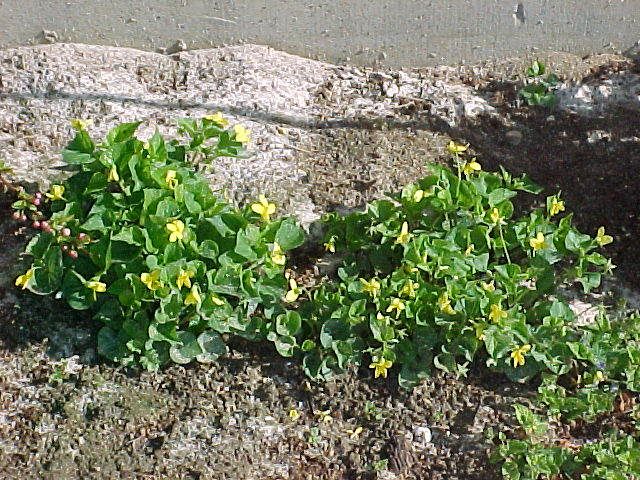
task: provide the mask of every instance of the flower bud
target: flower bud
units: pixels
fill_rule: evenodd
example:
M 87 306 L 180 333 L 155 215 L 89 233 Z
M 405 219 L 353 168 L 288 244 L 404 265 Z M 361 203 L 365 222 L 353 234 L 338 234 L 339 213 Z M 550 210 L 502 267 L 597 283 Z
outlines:
M 42 221 L 41 223 L 40 221 L 41 228 L 46 229 L 50 228 L 49 223 L 46 221 Z
M 13 211 L 12 218 L 15 220 L 19 220 L 21 216 L 21 214 L 17 211 L 15 211 L 14 213 Z
M 86 239 L 87 235 L 84 233 L 79 233 L 77 236 L 78 240 L 83 241 Z
M 35 206 L 39 206 L 41 202 L 39 198 L 34 198 L 31 203 Z
M 69 250 L 67 253 L 67 254 L 70 258 L 74 259 L 78 258 L 78 252 L 74 250 Z
M 20 222 L 26 222 L 27 220 L 27 216 L 24 214 L 22 214 L 19 219 Z
M 61 234 L 66 237 L 70 236 L 71 234 L 71 230 L 68 228 L 64 228 L 61 230 Z
M 32 224 L 32 227 L 36 229 L 39 229 L 41 226 L 41 222 L 37 220 L 34 220 Z
M 40 192 L 36 192 L 34 195 L 35 198 L 39 200 L 42 198 L 42 193 Z
M 61 247 L 62 251 L 68 252 L 67 251 L 69 250 L 69 246 L 65 244 L 66 245 L 62 245 Z

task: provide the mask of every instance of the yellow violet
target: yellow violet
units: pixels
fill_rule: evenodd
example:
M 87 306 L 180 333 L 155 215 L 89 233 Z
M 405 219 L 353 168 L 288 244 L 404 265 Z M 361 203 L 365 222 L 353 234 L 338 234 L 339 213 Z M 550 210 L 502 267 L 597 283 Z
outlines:
M 95 302 L 97 299 L 97 293 L 101 293 L 106 291 L 106 284 L 98 281 L 90 281 L 85 283 L 86 287 L 93 291 L 93 298 Z
M 336 238 L 335 236 L 331 236 L 329 240 L 325 243 L 323 244 L 325 251 L 329 251 L 330 253 L 334 253 L 336 252 L 335 245 Z
M 561 212 L 565 210 L 565 203 L 554 196 L 550 205 L 549 210 L 549 215 L 552 216 L 556 215 Z
M 51 200 L 64 200 L 63 195 L 65 191 L 65 187 L 62 185 L 54 185 L 50 187 L 50 192 L 44 194 Z
M 500 304 L 496 305 L 497 304 L 492 304 L 490 307 L 489 320 L 493 322 L 497 322 L 504 318 L 507 318 L 508 314 L 507 312 L 502 309 Z
M 412 236 L 412 235 L 408 230 L 408 224 L 405 220 L 402 225 L 400 234 L 397 237 L 395 244 L 404 244 L 408 243 Z
M 288 413 L 289 418 L 290 418 L 294 421 L 296 421 L 300 416 L 299 412 L 295 409 L 290 409 Z
M 70 121 L 71 127 L 78 131 L 84 130 L 92 124 L 92 120 L 91 119 L 83 120 L 77 119 L 75 119 Z
M 468 255 L 474 251 L 475 247 L 475 245 L 474 244 L 470 244 L 466 249 L 464 253 L 466 254 L 464 255 Z
M 361 278 L 359 280 L 362 285 L 362 291 L 370 294 L 373 298 L 377 297 L 381 289 L 381 285 L 379 281 L 374 278 L 369 281 Z
M 494 207 L 491 211 L 489 216 L 492 222 L 492 223 L 497 224 L 501 223 L 502 218 L 500 214 L 500 212 L 498 208 Z
M 277 242 L 274 242 L 271 257 L 272 261 L 277 265 L 285 265 L 286 261 L 286 257 L 280 246 Z
M 399 293 L 400 296 L 405 295 L 410 298 L 411 298 L 415 297 L 415 293 L 419 286 L 420 285 L 416 282 L 412 282 L 414 281 L 410 280 L 406 283 L 405 283 Z
M 413 193 L 413 200 L 415 203 L 419 203 L 425 196 L 425 194 L 424 190 L 420 189 Z
M 108 181 L 111 182 L 119 182 L 120 178 L 115 165 L 112 165 L 110 169 L 108 175 Z
M 286 293 L 285 300 L 290 303 L 296 301 L 300 295 L 301 295 L 302 291 L 298 286 L 296 280 L 290 277 L 289 282 L 290 286 L 290 290 Z
M 536 251 L 540 250 L 547 247 L 547 245 L 545 242 L 545 237 L 543 233 L 542 232 L 538 232 L 536 236 L 536 237 L 530 239 L 529 242 L 530 246 Z
M 516 348 L 511 352 L 510 357 L 513 361 L 513 367 L 516 368 L 525 364 L 525 354 L 531 350 L 531 345 L 527 344 Z
M 455 154 L 463 153 L 468 150 L 469 145 L 459 145 L 454 142 L 455 141 L 450 141 L 447 147 L 447 149 L 450 153 Z
M 235 134 L 235 141 L 243 143 L 246 143 L 250 141 L 250 130 L 246 129 L 241 125 L 236 125 L 232 128 L 234 128 Z
M 484 290 L 488 292 L 494 292 L 495 290 L 495 282 L 493 281 L 489 282 L 481 282 L 481 285 Z
M 451 305 L 451 302 L 446 291 L 438 298 L 437 302 L 439 309 L 443 312 L 449 315 L 454 315 L 456 312 Z
M 482 169 L 481 164 L 477 161 L 475 157 L 470 161 L 465 163 L 462 170 L 466 175 L 470 175 L 474 173 L 480 172 Z
M 390 305 L 387 307 L 386 312 L 389 313 L 395 310 L 395 317 L 398 318 L 401 312 L 405 310 L 406 308 L 405 304 L 404 303 L 401 299 L 397 298 L 393 298 L 391 301 Z
M 187 288 L 191 288 L 191 278 L 195 277 L 195 272 L 188 270 L 184 270 L 180 269 L 176 282 L 178 289 L 182 289 L 183 286 L 186 286 Z
M 162 286 L 159 280 L 160 274 L 160 270 L 155 270 L 150 273 L 142 273 L 140 276 L 142 283 L 146 285 L 148 289 L 154 291 L 162 287 Z
M 171 222 L 166 225 L 167 230 L 170 232 L 169 241 L 173 243 L 184 238 L 184 234 L 183 233 L 185 228 L 184 223 L 180 220 L 176 220 Z
M 320 420 L 321 421 L 325 423 L 330 423 L 334 420 L 332 419 L 330 410 L 326 410 L 320 411 L 321 410 L 316 410 L 315 412 L 314 410 L 314 415 L 318 416 Z
M 362 426 L 357 426 L 356 428 L 352 430 L 350 429 L 345 432 L 349 435 L 350 440 L 351 439 L 356 439 L 363 431 L 364 430 Z
M 15 285 L 22 288 L 24 290 L 27 286 L 28 282 L 32 279 L 35 271 L 35 267 L 34 269 L 33 267 L 28 269 L 25 273 L 17 277 L 15 281 Z
M 198 289 L 197 285 L 193 285 L 190 292 L 185 299 L 184 302 L 185 305 L 196 305 L 200 304 L 201 300 L 201 297 L 198 291 Z
M 178 181 L 176 177 L 177 173 L 175 170 L 169 170 L 166 172 L 165 181 L 166 183 L 171 190 L 174 190 L 178 184 Z
M 609 244 L 613 242 L 613 237 L 605 234 L 605 227 L 602 226 L 598 228 L 597 235 L 595 239 L 599 246 L 603 246 Z
M 251 205 L 252 211 L 260 215 L 263 221 L 268 222 L 270 221 L 270 215 L 274 214 L 276 209 L 275 204 L 269 203 L 264 195 L 259 195 L 259 203 L 255 203 Z
M 371 363 L 369 367 L 375 369 L 375 378 L 382 376 L 387 379 L 387 370 L 391 368 L 393 364 L 393 362 L 389 360 L 385 360 L 383 357 L 378 360 Z
M 212 302 L 217 306 L 223 306 L 225 302 L 221 299 L 213 295 L 211 297 Z
M 210 115 L 206 115 L 204 118 L 213 122 L 219 125 L 220 126 L 225 126 L 229 123 L 228 122 L 224 117 L 222 113 L 223 112 L 217 112 L 216 114 Z

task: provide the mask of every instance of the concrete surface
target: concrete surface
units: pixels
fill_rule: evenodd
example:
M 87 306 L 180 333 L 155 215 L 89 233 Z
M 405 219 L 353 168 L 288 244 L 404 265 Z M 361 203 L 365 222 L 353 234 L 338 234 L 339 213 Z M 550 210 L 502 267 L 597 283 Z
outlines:
M 538 51 L 564 51 L 580 55 L 628 50 L 640 37 L 640 0 L 442 0 L 429 1 L 413 0 L 261 0 L 110 0 L 0 0 L 0 18 L 4 19 L 0 32 L 0 47 L 35 44 L 59 41 L 131 47 L 152 51 L 174 47 L 179 39 L 187 49 L 197 49 L 228 44 L 247 43 L 262 44 L 294 54 L 335 63 L 412 67 L 445 63 L 469 62 L 524 55 Z

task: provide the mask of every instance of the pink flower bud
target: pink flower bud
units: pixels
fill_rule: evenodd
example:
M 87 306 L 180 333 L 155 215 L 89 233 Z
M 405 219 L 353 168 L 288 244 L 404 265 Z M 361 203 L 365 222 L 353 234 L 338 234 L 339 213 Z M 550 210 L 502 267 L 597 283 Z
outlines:
M 38 200 L 42 198 L 42 193 L 40 192 L 36 192 L 34 195 L 35 198 L 38 199 Z
M 20 222 L 26 222 L 27 220 L 27 216 L 23 214 L 22 214 L 19 219 Z
M 88 236 L 84 233 L 79 233 L 77 236 L 77 238 L 81 241 L 86 240 L 84 239 Z
M 67 254 L 70 258 L 74 259 L 78 258 L 78 252 L 74 250 L 69 250 L 67 253 Z
M 34 198 L 31 203 L 35 206 L 39 206 L 41 202 L 39 198 Z
M 12 218 L 15 220 L 19 220 L 21 216 L 21 214 L 17 211 L 15 211 L 14 213 L 13 211 Z
M 50 227 L 48 222 L 46 221 L 42 221 L 40 224 L 42 229 L 48 229 Z
M 71 234 L 71 230 L 68 228 L 64 228 L 61 230 L 61 234 L 66 237 L 70 236 Z
M 67 251 L 69 250 L 69 246 L 67 245 L 63 245 L 62 244 L 61 249 L 66 252 Z
M 41 227 L 41 222 L 37 220 L 34 220 L 32 224 L 33 228 L 38 229 Z

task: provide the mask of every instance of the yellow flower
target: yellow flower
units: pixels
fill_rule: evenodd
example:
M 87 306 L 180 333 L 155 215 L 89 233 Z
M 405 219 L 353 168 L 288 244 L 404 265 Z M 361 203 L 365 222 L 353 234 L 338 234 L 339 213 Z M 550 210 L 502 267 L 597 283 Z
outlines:
M 217 112 L 216 114 L 212 115 L 206 115 L 204 118 L 213 122 L 219 125 L 220 126 L 225 126 L 229 123 L 228 122 L 224 117 L 222 113 L 223 112 Z
M 275 204 L 269 203 L 264 195 L 259 195 L 259 203 L 255 203 L 251 205 L 251 209 L 256 213 L 261 216 L 262 220 L 266 222 L 270 222 L 270 216 L 275 212 L 276 208 Z
M 510 357 L 513 361 L 513 367 L 515 368 L 519 366 L 523 366 L 525 363 L 525 354 L 531 350 L 531 345 L 527 344 L 520 347 L 518 347 L 511 352 Z
M 99 292 L 101 293 L 106 291 L 106 284 L 98 281 L 89 281 L 85 283 L 86 287 L 93 291 L 93 298 L 95 302 L 97 299 L 97 293 Z
M 23 291 L 27 286 L 28 282 L 32 279 L 35 271 L 33 267 L 28 269 L 25 273 L 17 277 L 15 281 L 15 285 L 19 287 L 22 287 Z
M 329 423 L 333 422 L 333 417 L 332 419 L 330 410 L 323 410 L 325 411 L 316 410 L 315 412 L 314 410 L 314 415 L 318 416 L 320 420 L 321 421 L 325 423 Z
M 108 175 L 108 181 L 111 182 L 119 182 L 120 179 L 115 165 L 112 165 L 110 169 Z
M 294 421 L 298 420 L 298 419 L 300 416 L 299 412 L 295 409 L 290 409 L 288 413 L 289 418 L 290 418 Z
M 495 290 L 495 285 L 494 281 L 492 281 L 488 283 L 486 282 L 481 282 L 481 285 L 484 290 L 488 292 L 494 292 Z
M 389 360 L 385 360 L 384 358 L 381 358 L 377 361 L 375 361 L 370 364 L 369 368 L 375 368 L 375 378 L 382 376 L 387 379 L 387 370 L 391 368 L 393 364 L 393 362 Z
M 195 272 L 188 270 L 184 270 L 180 269 L 176 282 L 178 289 L 182 289 L 183 286 L 186 286 L 187 288 L 191 288 L 191 278 L 195 277 Z
M 466 249 L 464 253 L 466 254 L 464 255 L 469 255 L 470 253 L 474 251 L 475 247 L 474 244 L 470 244 Z
M 184 234 L 183 233 L 185 228 L 184 223 L 180 220 L 176 220 L 171 222 L 166 225 L 167 230 L 170 232 L 169 241 L 173 243 L 184 238 Z
M 406 221 L 402 223 L 401 232 L 397 237 L 395 244 L 404 244 L 408 243 L 412 236 L 412 235 L 408 230 L 408 224 Z
M 547 247 L 547 245 L 545 242 L 545 237 L 543 233 L 542 232 L 538 232 L 536 236 L 536 237 L 530 239 L 529 242 L 530 246 L 536 251 L 540 250 Z
M 171 190 L 174 190 L 178 184 L 178 181 L 176 177 L 177 172 L 174 170 L 169 170 L 166 172 L 165 181 L 166 183 Z
M 65 187 L 62 185 L 54 185 L 50 187 L 50 192 L 44 194 L 51 200 L 65 200 L 62 195 L 63 195 L 65 191 Z
M 467 151 L 469 145 L 459 145 L 454 142 L 455 141 L 450 141 L 447 147 L 447 149 L 450 153 L 455 154 L 463 153 L 463 152 Z
M 387 307 L 386 312 L 389 313 L 395 310 L 396 312 L 395 316 L 398 318 L 401 312 L 406 309 L 406 307 L 404 303 L 401 299 L 397 298 L 393 298 L 391 301 L 390 305 Z
M 221 299 L 213 295 L 211 297 L 212 302 L 217 306 L 223 306 L 225 302 Z
M 323 244 L 324 246 L 325 251 L 329 251 L 331 253 L 335 253 L 336 250 L 335 247 L 336 236 L 331 236 L 327 242 Z
M 500 214 L 500 212 L 498 208 L 494 207 L 491 211 L 489 215 L 492 222 L 492 223 L 497 224 L 502 223 L 502 218 Z
M 451 302 L 448 296 L 448 292 L 445 292 L 438 298 L 437 303 L 441 311 L 449 315 L 454 315 L 456 312 L 451 305 Z
M 374 278 L 369 281 L 361 278 L 359 280 L 362 285 L 362 291 L 370 294 L 374 298 L 376 298 L 380 291 L 381 285 L 378 280 Z
M 301 295 L 302 291 L 298 286 L 296 281 L 292 278 L 290 278 L 289 281 L 290 286 L 290 290 L 286 293 L 285 300 L 290 303 L 296 301 L 300 295 Z
M 286 261 L 286 257 L 280 246 L 277 242 L 274 242 L 273 247 L 273 249 L 271 257 L 272 261 L 277 265 L 285 265 Z
M 345 432 L 349 435 L 350 440 L 351 439 L 356 439 L 363 431 L 363 427 L 361 426 L 357 426 L 356 428 L 352 430 L 350 429 Z
M 415 192 L 414 193 L 412 198 L 415 203 L 419 203 L 425 196 L 425 192 L 421 189 L 420 189 Z
M 553 216 L 561 212 L 561 211 L 565 211 L 565 203 L 554 196 L 549 207 L 549 216 Z
M 246 143 L 250 141 L 250 130 L 246 129 L 241 125 L 236 125 L 232 128 L 234 128 L 235 134 L 235 141 L 242 143 Z
M 478 161 L 477 163 L 475 156 L 471 161 L 465 163 L 462 170 L 466 175 L 470 175 L 474 173 L 480 172 L 482 169 L 481 165 Z
M 190 292 L 185 299 L 184 302 L 185 305 L 196 305 L 200 304 L 201 300 L 201 297 L 198 291 L 198 289 L 197 285 L 193 285 Z
M 77 119 L 75 119 L 70 121 L 71 127 L 78 131 L 83 130 L 90 126 L 92 124 L 92 120 L 91 119 L 83 120 Z
M 142 283 L 147 286 L 148 289 L 153 291 L 157 290 L 162 287 L 162 286 L 159 280 L 160 274 L 160 270 L 155 270 L 150 273 L 142 273 L 140 276 Z
M 507 318 L 508 314 L 507 312 L 502 309 L 500 304 L 496 305 L 497 304 L 492 304 L 490 307 L 489 320 L 493 322 L 497 322 L 504 318 Z
M 605 227 L 602 226 L 598 228 L 597 235 L 595 239 L 599 246 L 603 246 L 609 244 L 613 242 L 613 237 L 605 234 Z
M 410 298 L 416 297 L 415 296 L 416 289 L 420 286 L 417 282 L 412 282 L 414 281 L 410 280 L 406 283 L 405 283 L 399 293 L 400 296 L 405 295 Z

